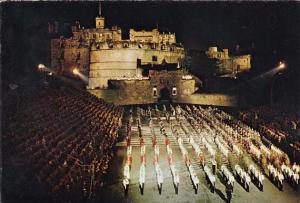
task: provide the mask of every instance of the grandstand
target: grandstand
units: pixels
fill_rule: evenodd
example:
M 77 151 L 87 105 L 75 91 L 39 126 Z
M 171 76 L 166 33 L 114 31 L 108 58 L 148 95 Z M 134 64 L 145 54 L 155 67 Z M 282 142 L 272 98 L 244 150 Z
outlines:
M 9 123 L 3 134 L 3 147 L 4 163 L 11 158 L 17 158 L 23 162 L 25 167 L 29 169 L 31 177 L 35 180 L 54 198 L 58 198 L 63 199 L 67 197 L 84 199 L 89 198 L 92 192 L 93 188 L 101 185 L 103 175 L 107 172 L 108 164 L 112 157 L 111 150 L 116 141 L 122 122 L 123 108 L 107 103 L 84 91 L 79 90 L 67 85 L 57 87 L 40 87 L 34 94 L 27 98 L 23 97 L 21 106 L 15 111 L 8 116 Z M 4 170 L 4 174 L 10 172 Z

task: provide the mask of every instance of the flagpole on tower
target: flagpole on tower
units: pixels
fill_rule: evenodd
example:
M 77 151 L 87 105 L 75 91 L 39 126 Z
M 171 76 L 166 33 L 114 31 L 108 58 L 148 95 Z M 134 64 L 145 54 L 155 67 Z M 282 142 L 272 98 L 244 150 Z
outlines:
M 96 18 L 96 28 L 99 29 L 104 29 L 105 18 L 103 17 L 102 16 L 102 12 L 101 3 L 102 1 L 100 0 L 98 6 L 98 16 Z
M 101 5 L 101 1 L 99 1 L 99 14 L 100 18 L 102 14 Z

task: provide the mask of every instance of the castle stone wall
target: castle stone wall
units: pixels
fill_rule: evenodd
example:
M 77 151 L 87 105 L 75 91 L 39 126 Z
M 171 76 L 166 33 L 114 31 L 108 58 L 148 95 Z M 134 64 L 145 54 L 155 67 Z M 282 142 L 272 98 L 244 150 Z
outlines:
M 93 88 L 97 87 L 106 88 L 108 85 L 107 81 L 111 78 L 120 77 L 133 77 L 137 76 L 141 74 L 138 68 L 137 60 L 140 59 L 142 64 L 160 64 L 164 62 L 171 63 L 177 63 L 179 59 L 184 56 L 183 52 L 171 52 L 167 51 L 146 49 L 132 48 L 122 48 L 118 49 L 108 49 L 94 50 L 90 52 L 90 59 L 89 82 L 89 88 Z M 155 61 L 153 60 L 153 56 L 155 57 Z
M 238 104 L 237 98 L 235 96 L 222 94 L 193 94 L 189 96 L 182 96 L 173 102 L 179 103 L 183 103 L 196 104 L 204 105 L 223 106 L 237 106 Z
M 176 39 L 175 34 L 167 33 L 161 33 L 156 29 L 149 31 L 136 31 L 130 28 L 130 39 L 122 39 L 122 30 L 116 26 L 110 29 L 105 27 L 105 17 L 95 17 L 96 28 L 84 29 L 78 21 L 72 28 L 72 36 L 69 38 L 59 37 L 61 38 L 51 40 L 51 67 L 58 70 L 58 73 L 62 73 L 72 74 L 73 69 L 76 68 L 84 75 L 88 77 L 88 84 L 87 88 L 91 89 L 100 88 L 107 88 L 109 79 L 117 77 L 132 77 L 141 76 L 142 70 L 140 65 L 152 64 L 176 63 L 184 57 L 184 48 L 180 43 L 176 43 Z M 54 27 L 50 26 L 49 29 L 54 31 Z
M 136 92 L 131 92 L 130 97 L 127 97 L 127 93 L 123 94 L 121 90 L 109 90 L 101 89 L 103 90 L 97 89 L 99 90 L 87 90 L 92 94 L 96 95 L 97 97 L 102 98 L 107 101 L 118 105 L 122 105 L 145 104 L 151 104 L 157 102 L 157 98 L 153 98 L 151 92 L 140 89 L 136 89 Z M 172 102 L 177 103 L 181 103 L 198 104 L 202 105 L 223 106 L 237 106 L 237 98 L 233 96 L 229 95 L 217 94 L 194 94 L 187 96 L 181 96 L 173 99 Z
M 153 31 L 147 31 L 143 30 L 141 31 L 137 31 L 133 29 L 130 29 L 129 32 L 130 41 L 150 42 L 161 43 L 176 43 L 176 39 L 175 34 L 167 33 L 158 33 L 160 32 L 156 29 L 151 30 Z
M 61 47 L 61 43 L 65 40 L 56 39 L 52 39 L 51 42 L 51 67 L 60 72 L 71 73 L 74 68 L 80 69 L 78 70 L 83 73 L 88 73 L 89 66 L 90 62 L 90 52 L 88 47 L 84 46 L 78 46 L 80 45 L 75 46 L 71 46 L 67 44 L 69 46 Z
M 251 68 L 251 55 L 231 56 L 229 56 L 229 54 L 228 49 L 223 49 L 223 51 L 218 51 L 217 47 L 209 47 L 208 51 L 206 51 L 208 58 L 211 58 L 219 60 L 220 64 L 219 65 L 220 70 L 218 71 L 222 74 L 225 74 L 235 72 L 249 71 Z

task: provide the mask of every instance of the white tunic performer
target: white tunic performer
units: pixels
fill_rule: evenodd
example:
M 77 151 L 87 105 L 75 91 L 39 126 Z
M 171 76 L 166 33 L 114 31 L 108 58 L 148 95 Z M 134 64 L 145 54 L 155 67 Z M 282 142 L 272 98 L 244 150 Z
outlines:
M 127 155 L 131 155 L 132 153 L 132 146 L 128 146 L 127 149 Z
M 145 181 L 145 165 L 143 164 L 142 163 L 140 167 L 139 182 L 140 186 L 143 190 L 144 187 Z
M 196 191 L 198 190 L 199 180 L 194 170 L 194 169 L 191 164 L 188 166 L 188 167 L 192 181 Z
M 170 146 L 168 144 L 167 147 L 167 151 L 168 155 L 172 155 L 172 150 Z
M 126 162 L 124 169 L 124 177 L 128 179 L 129 181 L 130 179 L 130 168 L 128 164 Z
M 126 178 L 124 178 L 123 181 L 123 186 L 125 190 L 126 193 L 128 190 L 129 184 L 129 180 Z
M 155 145 L 155 155 L 159 155 L 159 145 Z
M 258 178 L 259 182 L 259 187 L 263 192 L 263 185 L 264 175 L 260 173 L 259 176 L 259 180 Z
M 204 170 L 207 178 L 210 182 L 213 192 L 214 192 L 215 188 L 215 181 L 216 181 L 215 177 L 212 173 L 210 169 L 206 164 L 204 167 Z
M 155 164 L 155 168 L 157 177 L 157 183 L 160 190 L 162 189 L 163 179 L 162 171 L 161 170 L 158 164 Z
M 170 166 L 171 172 L 173 176 L 173 181 L 174 185 L 178 188 L 179 184 L 179 176 L 176 169 L 174 164 L 171 164 Z

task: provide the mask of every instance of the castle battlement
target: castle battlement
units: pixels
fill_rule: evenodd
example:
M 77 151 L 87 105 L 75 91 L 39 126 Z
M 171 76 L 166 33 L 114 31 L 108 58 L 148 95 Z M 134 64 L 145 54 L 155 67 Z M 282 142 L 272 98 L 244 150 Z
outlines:
M 184 54 L 184 49 L 182 45 L 180 44 L 162 44 L 151 42 L 143 42 L 124 40 L 120 40 L 122 41 L 99 42 L 93 43 L 91 46 L 91 51 L 95 51 L 105 49 L 130 49 L 145 50 L 149 50 L 149 51 L 153 50 L 166 52 L 179 53 Z
M 230 57 L 228 49 L 223 49 L 222 51 L 218 51 L 217 47 L 209 47 L 208 51 L 206 51 L 206 54 L 208 57 L 209 58 L 218 60 L 220 62 L 218 66 L 219 66 L 220 70 L 219 72 L 222 73 L 236 73 L 245 71 L 249 71 L 251 68 L 251 55 L 231 56 Z

